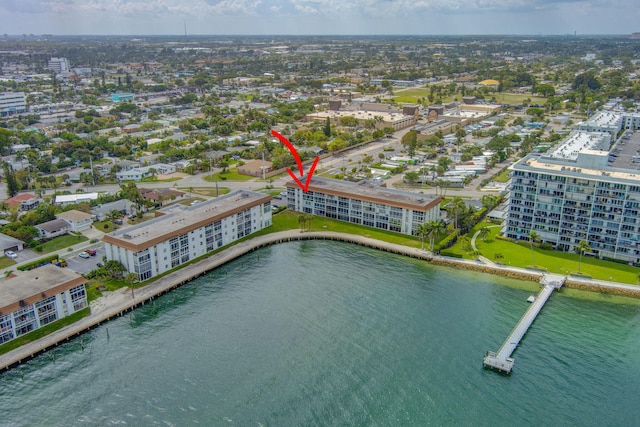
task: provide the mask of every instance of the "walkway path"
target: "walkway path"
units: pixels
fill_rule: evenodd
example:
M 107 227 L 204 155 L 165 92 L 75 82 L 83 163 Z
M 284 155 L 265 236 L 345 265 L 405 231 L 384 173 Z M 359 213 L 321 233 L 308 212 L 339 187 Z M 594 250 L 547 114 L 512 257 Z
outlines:
M 472 250 L 479 253 L 476 246 L 476 241 L 477 237 L 481 234 L 481 230 L 480 228 L 473 236 L 471 240 L 471 244 Z M 491 265 L 496 265 L 494 262 L 487 258 L 481 255 L 479 255 L 479 259 L 485 263 Z M 500 225 L 494 225 L 490 226 L 485 227 L 490 228 L 503 227 Z

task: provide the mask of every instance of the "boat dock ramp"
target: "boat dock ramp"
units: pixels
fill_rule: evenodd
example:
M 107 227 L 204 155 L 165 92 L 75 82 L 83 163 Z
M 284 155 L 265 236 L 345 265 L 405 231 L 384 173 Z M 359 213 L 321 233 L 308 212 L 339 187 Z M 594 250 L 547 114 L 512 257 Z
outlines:
M 490 351 L 486 353 L 483 363 L 483 367 L 493 369 L 503 373 L 510 374 L 515 361 L 511 356 L 519 344 L 521 340 L 552 293 L 554 289 L 560 289 L 567 278 L 561 275 L 544 274 L 540 281 L 542 288 L 540 292 L 521 318 L 497 352 Z

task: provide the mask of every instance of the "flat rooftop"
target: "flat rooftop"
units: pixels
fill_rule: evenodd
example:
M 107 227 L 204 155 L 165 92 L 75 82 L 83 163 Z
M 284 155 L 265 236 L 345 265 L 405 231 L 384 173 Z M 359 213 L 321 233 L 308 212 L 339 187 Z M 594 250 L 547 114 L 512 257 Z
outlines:
M 413 116 L 409 116 L 398 112 L 391 112 L 369 111 L 362 110 L 354 111 L 345 110 L 337 111 L 330 110 L 326 111 L 320 111 L 316 113 L 307 114 L 307 118 L 316 119 L 336 118 L 347 117 L 353 117 L 360 120 L 373 119 L 377 116 L 381 116 L 384 122 L 392 123 L 398 121 L 413 118 Z
M 103 237 L 103 241 L 136 250 L 141 250 L 170 238 L 190 231 L 217 220 L 271 200 L 271 196 L 247 190 L 238 190 L 226 195 L 190 206 L 176 204 L 158 211 L 164 215 L 145 222 L 113 232 Z
M 313 177 L 309 186 L 309 191 L 313 191 L 361 200 L 377 202 L 392 206 L 407 208 L 422 211 L 428 211 L 440 202 L 442 198 L 438 196 L 430 196 L 418 193 L 414 193 L 392 189 L 373 184 L 369 181 L 354 182 Z M 286 187 L 298 187 L 294 181 L 288 181 Z
M 526 157 L 510 167 L 513 169 L 520 170 L 533 170 L 545 173 L 563 176 L 568 176 L 585 179 L 592 179 L 602 181 L 622 181 L 634 185 L 640 185 L 640 171 L 607 168 L 603 170 L 584 167 L 576 164 L 556 162 L 550 159 L 546 159 L 541 157 Z
M 600 127 L 611 126 L 619 126 L 622 122 L 622 116 L 618 113 L 613 112 L 609 111 L 600 111 L 595 115 L 590 118 L 584 122 L 585 125 L 590 126 L 596 126 Z
M 546 154 L 545 157 L 552 157 L 560 159 L 576 160 L 579 152 L 585 150 L 608 150 L 608 145 L 611 137 L 606 133 L 602 132 L 598 132 L 574 131 L 552 151 Z
M 52 264 L 48 265 L 24 272 L 15 272 L 16 276 L 6 280 L 0 281 L 0 312 L 3 314 L 13 311 L 20 307 L 20 301 L 30 304 L 38 301 L 87 282 L 87 279 L 67 268 L 58 267 Z

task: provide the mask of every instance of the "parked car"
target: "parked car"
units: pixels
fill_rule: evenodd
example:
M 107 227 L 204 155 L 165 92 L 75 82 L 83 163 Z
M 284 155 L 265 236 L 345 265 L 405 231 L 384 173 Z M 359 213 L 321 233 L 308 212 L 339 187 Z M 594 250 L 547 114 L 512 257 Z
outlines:
M 97 252 L 96 251 L 95 249 L 88 249 L 83 252 L 85 252 L 91 256 L 95 256 Z
M 90 256 L 86 251 L 83 251 L 78 254 L 79 257 L 85 259 L 90 258 L 91 254 Z
M 5 252 L 5 256 L 11 258 L 11 259 L 15 259 L 17 258 L 17 254 L 15 252 L 8 250 L 6 251 Z

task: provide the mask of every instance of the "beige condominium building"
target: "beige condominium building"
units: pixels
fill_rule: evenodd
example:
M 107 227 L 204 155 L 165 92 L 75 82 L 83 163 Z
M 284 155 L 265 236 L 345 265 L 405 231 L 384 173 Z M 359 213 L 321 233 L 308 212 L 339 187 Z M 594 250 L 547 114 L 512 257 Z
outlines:
M 271 196 L 251 191 L 239 190 L 223 196 L 189 206 L 177 204 L 166 208 L 158 212 L 161 216 L 134 226 L 123 228 L 103 237 L 107 259 L 121 262 L 129 272 L 137 273 L 139 280 L 145 280 L 167 271 L 216 249 L 271 225 Z
M 49 264 L 29 271 L 17 272 L 15 276 L 4 281 L 0 287 L 0 344 L 9 341 L 83 309 L 88 306 L 85 284 L 88 280 L 68 269 Z
M 440 211 L 439 204 L 443 198 L 385 188 L 368 181 L 363 181 L 356 183 L 345 181 L 313 177 L 310 183 L 308 192 L 304 192 L 295 182 L 291 181 L 286 184 L 288 208 L 297 211 L 395 232 L 411 235 L 415 235 L 418 226 L 428 221 L 440 219 Z

